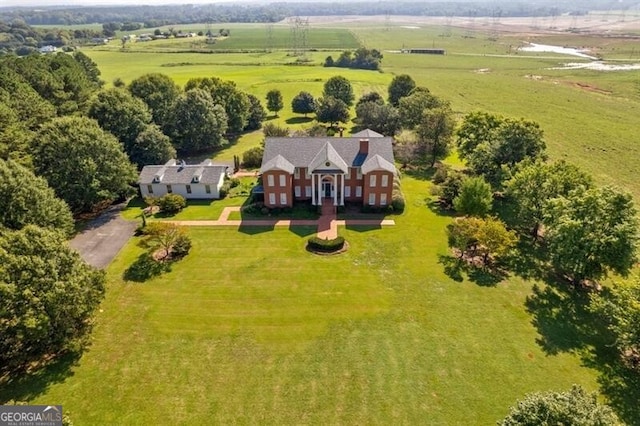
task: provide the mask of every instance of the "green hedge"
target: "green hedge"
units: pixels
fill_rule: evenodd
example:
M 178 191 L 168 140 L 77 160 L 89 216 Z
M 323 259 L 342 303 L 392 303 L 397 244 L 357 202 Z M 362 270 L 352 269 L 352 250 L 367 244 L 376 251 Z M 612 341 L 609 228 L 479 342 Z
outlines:
M 338 251 L 343 249 L 345 242 L 344 238 L 340 236 L 334 239 L 330 240 L 324 240 L 316 236 L 309 238 L 307 246 L 310 249 L 314 251 L 329 253 Z

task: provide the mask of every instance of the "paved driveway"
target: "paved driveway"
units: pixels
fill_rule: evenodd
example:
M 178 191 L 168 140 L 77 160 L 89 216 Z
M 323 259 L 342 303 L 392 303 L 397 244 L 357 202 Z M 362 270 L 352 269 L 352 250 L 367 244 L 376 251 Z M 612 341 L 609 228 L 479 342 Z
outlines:
M 78 251 L 83 259 L 89 264 L 98 268 L 104 268 L 110 263 L 120 250 L 132 236 L 138 223 L 134 221 L 126 221 L 120 217 L 120 213 L 126 204 L 120 204 L 111 207 L 95 219 L 89 222 L 83 231 L 75 236 L 70 242 L 70 246 Z

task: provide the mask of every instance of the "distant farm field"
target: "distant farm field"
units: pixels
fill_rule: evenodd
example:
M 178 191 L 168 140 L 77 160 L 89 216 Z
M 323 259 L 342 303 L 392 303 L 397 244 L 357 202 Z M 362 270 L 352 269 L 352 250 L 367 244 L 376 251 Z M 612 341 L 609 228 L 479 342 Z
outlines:
M 551 159 L 565 159 L 582 167 L 594 175 L 600 183 L 618 185 L 630 191 L 640 200 L 640 183 L 636 171 L 640 150 L 637 139 L 640 110 L 640 70 L 603 72 L 584 69 L 564 69 L 564 64 L 590 62 L 582 58 L 552 53 L 525 53 L 517 49 L 529 42 L 585 47 L 613 64 L 637 64 L 640 60 L 640 49 L 633 38 L 564 33 L 560 34 L 493 32 L 488 23 L 478 20 L 475 26 L 464 28 L 441 26 L 403 25 L 380 20 L 375 22 L 342 22 L 337 29 L 325 22 L 310 26 L 309 34 L 336 34 L 326 40 L 341 40 L 347 33 L 364 46 L 381 50 L 384 56 L 382 72 L 362 71 L 321 67 L 328 55 L 337 57 L 341 51 L 307 52 L 302 66 L 288 48 L 269 50 L 264 43 L 265 26 L 230 24 L 231 36 L 219 44 L 229 43 L 255 50 L 250 53 L 200 54 L 191 51 L 180 53 L 155 52 L 153 42 L 137 43 L 121 51 L 117 44 L 85 50 L 98 64 L 107 83 L 119 78 L 127 82 L 148 72 L 160 72 L 172 76 L 179 85 L 194 77 L 213 76 L 235 81 L 240 88 L 263 99 L 267 91 L 274 88 L 283 91 L 285 107 L 277 121 L 296 126 L 289 102 L 301 89 L 320 97 L 324 82 L 333 75 L 343 75 L 352 81 L 357 96 L 373 90 L 386 96 L 386 88 L 394 75 L 409 74 L 422 86 L 450 101 L 460 116 L 470 111 L 483 110 L 537 121 L 544 130 Z M 446 50 L 446 55 L 423 55 L 400 53 L 401 49 L 412 47 L 438 47 Z M 274 25 L 273 33 L 285 40 L 288 28 L 285 24 Z M 355 48 L 351 42 L 343 48 Z

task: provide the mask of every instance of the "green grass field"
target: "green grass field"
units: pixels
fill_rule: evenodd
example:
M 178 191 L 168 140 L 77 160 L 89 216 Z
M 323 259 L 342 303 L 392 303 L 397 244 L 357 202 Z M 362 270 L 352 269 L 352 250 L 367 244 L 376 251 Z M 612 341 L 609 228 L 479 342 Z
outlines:
M 308 227 L 288 229 L 190 229 L 195 246 L 188 257 L 174 265 L 172 272 L 142 284 L 122 281 L 122 273 L 142 251 L 134 238 L 109 268 L 109 288 L 94 331 L 92 346 L 66 379 L 42 389 L 33 402 L 63 404 L 77 424 L 433 424 L 490 424 L 505 415 L 511 404 L 528 391 L 568 388 L 573 382 L 597 390 L 594 371 L 581 365 L 580 357 L 566 353 L 551 355 L 535 342 L 538 335 L 525 308 L 525 298 L 530 295 L 532 283 L 513 278 L 495 287 L 453 281 L 445 275 L 436 255 L 448 252 L 443 228 L 450 219 L 432 212 L 425 204 L 429 183 L 408 177 L 403 180 L 409 208 L 392 229 L 340 229 L 350 244 L 348 253 L 338 256 L 315 256 L 304 251 L 305 239 L 316 231 Z

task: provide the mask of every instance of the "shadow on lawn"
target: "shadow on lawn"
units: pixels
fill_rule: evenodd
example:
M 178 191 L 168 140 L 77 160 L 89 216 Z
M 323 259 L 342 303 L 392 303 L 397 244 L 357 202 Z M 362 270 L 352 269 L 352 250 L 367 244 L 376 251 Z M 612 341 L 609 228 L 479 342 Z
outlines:
M 445 274 L 453 280 L 461 283 L 464 279 L 463 273 L 467 275 L 468 279 L 479 286 L 490 287 L 494 287 L 498 284 L 506 279 L 508 275 L 504 270 L 497 268 L 482 268 L 471 265 L 466 261 L 450 255 L 438 255 L 438 263 L 443 264 Z
M 629 424 L 640 424 L 640 376 L 637 371 L 632 371 L 623 364 L 615 346 L 614 338 L 607 329 L 601 318 L 589 310 L 590 294 L 583 289 L 575 288 L 566 283 L 549 279 L 545 286 L 534 285 L 532 294 L 527 298 L 525 305 L 527 310 L 533 317 L 532 322 L 541 336 L 536 341 L 547 354 L 554 355 L 564 352 L 578 354 L 584 365 L 597 371 L 601 393 L 607 397 L 609 403 L 623 420 Z
M 22 371 L 5 373 L 5 377 L 0 376 L 0 404 L 5 404 L 10 401 L 30 401 L 46 392 L 51 385 L 63 382 L 74 374 L 72 367 L 77 364 L 81 356 L 81 352 L 74 352 L 65 355 L 43 367 L 31 373 L 26 373 Z

